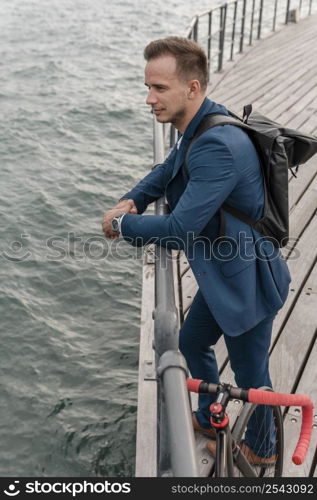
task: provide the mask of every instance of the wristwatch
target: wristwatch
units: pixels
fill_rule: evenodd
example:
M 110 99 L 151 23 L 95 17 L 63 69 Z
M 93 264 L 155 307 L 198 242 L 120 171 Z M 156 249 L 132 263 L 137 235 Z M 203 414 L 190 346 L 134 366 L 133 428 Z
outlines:
M 122 218 L 124 214 L 120 214 L 112 219 L 111 223 L 111 227 L 114 232 L 122 233 L 121 232 L 121 218 Z

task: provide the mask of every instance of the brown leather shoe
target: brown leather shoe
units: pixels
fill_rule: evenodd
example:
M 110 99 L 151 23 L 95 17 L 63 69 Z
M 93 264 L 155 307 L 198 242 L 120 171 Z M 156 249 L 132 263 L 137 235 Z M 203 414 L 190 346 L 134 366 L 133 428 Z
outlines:
M 209 442 L 208 440 L 207 446 L 206 444 L 208 450 L 215 459 L 216 455 L 216 441 L 214 440 L 210 440 Z
M 252 450 L 246 443 L 242 443 L 240 447 L 241 450 L 251 465 L 256 466 L 271 466 L 275 464 L 276 460 L 276 455 L 274 454 L 270 457 L 264 458 L 266 457 L 261 457 L 255 454 Z
M 211 428 L 209 429 L 201 427 L 196 418 L 195 413 L 192 413 L 192 419 L 193 427 L 195 431 L 199 431 L 203 433 L 211 439 L 216 439 L 216 432 L 214 428 Z
M 249 446 L 242 442 L 240 448 L 244 455 L 251 465 L 255 466 L 259 466 L 266 467 L 274 465 L 276 461 L 276 455 L 272 455 L 272 456 L 267 458 L 258 456 L 253 452 Z M 207 449 L 215 458 L 216 454 L 216 441 L 209 441 L 207 444 Z

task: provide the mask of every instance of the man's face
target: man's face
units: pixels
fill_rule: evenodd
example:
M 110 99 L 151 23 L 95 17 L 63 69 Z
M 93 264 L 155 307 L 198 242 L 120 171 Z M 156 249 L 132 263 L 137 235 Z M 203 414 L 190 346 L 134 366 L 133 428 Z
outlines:
M 189 88 L 187 83 L 180 80 L 176 72 L 176 59 L 170 55 L 164 55 L 147 62 L 145 69 L 145 85 L 149 88 L 146 103 L 151 106 L 153 112 L 156 116 L 157 121 L 163 123 L 170 122 L 180 129 L 186 121 L 188 113 L 189 102 L 188 97 Z

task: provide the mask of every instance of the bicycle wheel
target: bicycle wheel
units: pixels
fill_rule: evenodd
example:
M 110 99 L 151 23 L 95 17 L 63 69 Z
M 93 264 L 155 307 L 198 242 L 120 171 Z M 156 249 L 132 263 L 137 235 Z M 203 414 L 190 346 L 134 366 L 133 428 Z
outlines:
M 237 419 L 232 431 L 232 435 L 234 440 L 239 446 L 243 445 L 248 433 L 248 428 L 256 429 L 256 436 L 255 445 L 252 446 L 252 451 L 259 457 L 275 455 L 275 459 L 272 463 L 263 465 L 255 465 L 250 458 L 246 456 L 251 464 L 254 472 L 258 477 L 278 477 L 282 476 L 284 443 L 283 442 L 283 422 L 282 413 L 280 407 L 274 406 L 259 405 L 250 403 L 245 403 Z M 241 475 L 241 471 L 239 468 L 239 460 L 237 456 L 235 463 L 239 475 Z M 263 390 L 270 390 L 268 387 Z M 269 442 L 270 448 L 267 447 Z

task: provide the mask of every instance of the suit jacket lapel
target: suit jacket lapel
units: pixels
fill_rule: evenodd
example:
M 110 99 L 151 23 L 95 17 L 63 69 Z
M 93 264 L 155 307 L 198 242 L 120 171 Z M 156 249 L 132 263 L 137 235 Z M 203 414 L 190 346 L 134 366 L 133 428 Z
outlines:
M 186 154 L 189 141 L 189 140 L 183 137 L 179 148 L 177 152 L 174 164 L 173 172 L 171 178 L 169 182 L 170 182 L 174 179 L 183 163 L 185 159 Z

